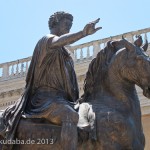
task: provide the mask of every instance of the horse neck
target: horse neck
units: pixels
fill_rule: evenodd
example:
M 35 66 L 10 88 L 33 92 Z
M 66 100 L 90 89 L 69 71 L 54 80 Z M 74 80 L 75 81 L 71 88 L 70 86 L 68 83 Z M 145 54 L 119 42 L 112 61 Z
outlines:
M 114 65 L 110 66 L 108 73 L 108 79 L 106 81 L 107 88 L 108 88 L 110 93 L 117 99 L 121 101 L 123 101 L 127 103 L 130 103 L 130 101 L 138 101 L 138 98 L 136 90 L 135 85 L 134 83 L 130 82 L 123 78 L 120 72 L 121 68 L 119 68 L 118 62 L 117 64 L 112 64 Z
M 126 80 L 123 78 L 122 77 L 118 71 L 119 70 L 114 70 L 112 69 L 108 74 L 107 86 L 109 87 L 109 91 L 114 98 L 118 101 L 124 102 L 123 103 L 125 107 L 126 105 L 127 111 L 129 111 L 136 119 L 137 117 L 136 121 L 137 119 L 140 123 L 140 120 L 141 116 L 140 103 L 135 86 L 135 84 Z

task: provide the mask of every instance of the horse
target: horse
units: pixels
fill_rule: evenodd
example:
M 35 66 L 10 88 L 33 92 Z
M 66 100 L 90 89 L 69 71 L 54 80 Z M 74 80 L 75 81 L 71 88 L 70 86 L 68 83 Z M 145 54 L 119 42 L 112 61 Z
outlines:
M 82 102 L 79 106 L 79 114 L 78 133 L 79 137 L 77 150 L 124 150 L 144 150 L 145 141 L 142 127 L 141 118 L 141 114 L 140 105 L 135 86 L 136 85 L 140 86 L 143 90 L 143 94 L 150 99 L 150 59 L 145 53 L 145 45 L 142 47 L 138 47 L 124 39 L 118 41 L 109 41 L 104 49 L 101 50 L 97 55 L 91 62 L 87 71 L 86 76 L 84 90 L 84 94 L 80 100 Z M 26 119 L 22 118 L 18 126 L 15 137 L 14 142 L 13 150 L 24 150 L 28 149 L 33 150 L 46 150 L 50 149 L 55 150 L 61 150 L 60 139 L 61 126 L 55 125 L 43 119 Z
M 96 140 L 94 148 L 97 150 L 144 150 L 145 142 L 145 138 L 143 132 L 141 120 L 141 114 L 140 105 L 136 90 L 135 85 L 137 85 L 143 89 L 143 95 L 150 99 L 150 58 L 145 52 L 148 47 L 148 43 L 147 41 L 143 47 L 139 47 L 123 39 L 121 43 L 116 41 L 112 41 L 108 43 L 106 48 L 99 52 L 96 58 L 90 63 L 88 71 L 86 75 L 84 90 L 83 101 L 87 103 L 80 104 L 81 110 L 79 116 L 87 121 L 91 118 L 95 118 L 95 122 L 90 120 L 90 125 L 92 121 L 94 123 L 92 124 L 94 133 L 93 136 Z M 88 113 L 85 117 L 84 112 Z

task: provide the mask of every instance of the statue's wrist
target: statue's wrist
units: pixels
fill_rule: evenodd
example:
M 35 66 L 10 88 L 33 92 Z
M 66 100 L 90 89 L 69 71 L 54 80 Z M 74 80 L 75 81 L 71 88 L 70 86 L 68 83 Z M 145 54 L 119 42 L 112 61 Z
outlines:
M 84 31 L 80 31 L 82 32 L 82 36 L 85 37 L 87 36 L 87 33 L 83 30 Z

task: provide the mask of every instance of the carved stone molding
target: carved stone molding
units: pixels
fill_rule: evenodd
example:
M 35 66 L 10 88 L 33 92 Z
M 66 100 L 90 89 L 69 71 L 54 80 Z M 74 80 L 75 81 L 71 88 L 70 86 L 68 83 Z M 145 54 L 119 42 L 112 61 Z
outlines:
M 21 89 L 16 89 L 9 91 L 5 92 L 1 92 L 0 94 L 0 98 L 11 97 L 15 95 L 21 95 L 22 91 L 23 93 L 23 88 L 19 88 Z

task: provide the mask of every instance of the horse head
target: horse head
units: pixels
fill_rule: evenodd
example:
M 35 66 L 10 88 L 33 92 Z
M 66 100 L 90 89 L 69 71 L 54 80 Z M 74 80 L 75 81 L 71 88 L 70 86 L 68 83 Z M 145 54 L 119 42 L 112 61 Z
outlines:
M 131 43 L 125 39 L 124 38 L 121 40 L 113 43 L 113 45 L 120 45 L 125 48 L 123 48 L 119 49 L 116 53 L 112 59 L 109 69 L 110 71 L 110 75 L 108 76 L 113 76 L 110 78 L 116 78 L 117 82 L 122 82 L 126 85 L 132 85 L 136 84 L 137 85 L 143 89 L 143 94 L 148 98 L 150 98 L 150 57 L 144 52 L 147 50 L 148 46 L 148 41 L 142 46 L 137 46 Z
M 87 71 L 84 88 L 84 95 L 86 100 L 93 92 L 102 93 L 102 91 L 107 90 L 112 90 L 115 94 L 118 88 L 122 88 L 122 90 L 126 85 L 126 89 L 130 90 L 128 88 L 133 87 L 132 93 L 135 87 L 135 84 L 139 86 L 143 89 L 143 93 L 146 97 L 150 98 L 150 60 L 149 56 L 145 53 L 148 47 L 148 42 L 147 40 L 143 46 L 130 43 L 130 42 L 123 38 L 121 40 L 117 41 L 109 41 L 104 49 L 102 49 L 92 61 L 89 66 L 88 73 Z

